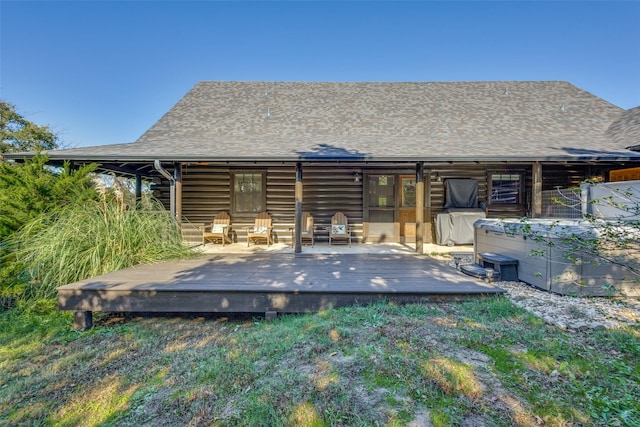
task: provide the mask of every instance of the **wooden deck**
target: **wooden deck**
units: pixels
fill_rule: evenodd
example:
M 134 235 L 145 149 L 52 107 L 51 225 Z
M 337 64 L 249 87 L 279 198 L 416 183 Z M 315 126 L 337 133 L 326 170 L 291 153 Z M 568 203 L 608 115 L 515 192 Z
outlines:
M 91 326 L 91 312 L 96 311 L 133 312 L 247 312 L 264 313 L 270 317 L 276 313 L 313 312 L 327 308 L 369 303 L 382 299 L 403 303 L 426 299 L 500 293 L 505 292 L 497 287 L 469 277 L 426 256 L 414 254 L 377 255 L 363 254 L 319 254 L 296 256 L 289 254 L 219 254 L 196 259 L 167 262 L 133 267 L 64 286 L 58 288 L 59 309 L 76 311 L 75 326 L 83 329 Z

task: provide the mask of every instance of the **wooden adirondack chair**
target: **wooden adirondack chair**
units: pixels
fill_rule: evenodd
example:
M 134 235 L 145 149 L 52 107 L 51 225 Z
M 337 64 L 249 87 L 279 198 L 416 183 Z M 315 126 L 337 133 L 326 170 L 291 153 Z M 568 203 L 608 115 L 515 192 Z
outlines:
M 348 224 L 348 218 L 341 212 L 336 212 L 331 219 L 331 225 L 329 228 L 329 244 L 332 245 L 335 240 L 346 240 L 351 247 L 351 230 Z
M 304 244 L 305 240 L 311 242 L 311 246 L 314 246 L 314 239 L 315 231 L 314 218 L 311 214 L 307 212 L 303 212 L 302 217 L 301 234 L 302 244 Z
M 314 219 L 312 215 L 307 212 L 302 213 L 301 235 L 302 245 L 306 241 L 310 241 L 312 246 L 314 246 L 314 239 L 316 228 L 314 224 Z M 295 245 L 295 227 L 290 227 L 291 235 L 291 246 L 294 247 Z
M 259 240 L 263 239 L 266 240 L 267 245 L 273 244 L 272 233 L 272 219 L 270 215 L 266 212 L 261 212 L 256 218 L 253 227 L 247 228 L 247 246 L 249 246 L 250 241 L 253 240 L 254 244 Z
M 207 240 L 213 243 L 220 241 L 223 246 L 227 243 L 232 243 L 231 232 L 231 219 L 228 213 L 224 211 L 220 211 L 214 218 L 210 227 L 202 227 L 202 244 L 205 245 Z

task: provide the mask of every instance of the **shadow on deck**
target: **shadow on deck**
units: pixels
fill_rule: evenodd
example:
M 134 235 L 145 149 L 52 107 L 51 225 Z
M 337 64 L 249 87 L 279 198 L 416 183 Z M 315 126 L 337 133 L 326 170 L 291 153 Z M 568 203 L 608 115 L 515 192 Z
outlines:
M 424 255 L 410 254 L 307 254 L 300 256 L 283 253 L 235 254 L 210 255 L 195 259 L 163 262 L 157 264 L 136 266 L 64 286 L 58 288 L 59 309 L 76 311 L 75 326 L 79 329 L 91 328 L 93 311 L 124 312 L 239 312 L 262 313 L 272 318 L 278 313 L 316 312 L 325 309 L 385 300 L 401 303 L 417 302 L 427 299 L 456 298 L 505 292 L 496 286 L 471 278 Z

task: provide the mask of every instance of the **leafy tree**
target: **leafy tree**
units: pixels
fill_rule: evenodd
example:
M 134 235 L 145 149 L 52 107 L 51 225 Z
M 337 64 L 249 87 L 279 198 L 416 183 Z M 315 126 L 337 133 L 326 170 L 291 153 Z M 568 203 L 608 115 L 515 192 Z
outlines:
M 19 229 L 25 224 L 44 213 L 49 212 L 69 204 L 97 198 L 97 193 L 93 186 L 92 179 L 96 168 L 95 164 L 85 166 L 73 171 L 67 162 L 62 168 L 53 169 L 46 165 L 48 157 L 42 154 L 37 154 L 31 159 L 27 159 L 23 164 L 4 162 L 0 162 L 0 242 Z
M 48 150 L 58 148 L 58 137 L 46 126 L 40 126 L 31 122 L 16 112 L 14 105 L 0 100 L 0 153 L 18 152 Z

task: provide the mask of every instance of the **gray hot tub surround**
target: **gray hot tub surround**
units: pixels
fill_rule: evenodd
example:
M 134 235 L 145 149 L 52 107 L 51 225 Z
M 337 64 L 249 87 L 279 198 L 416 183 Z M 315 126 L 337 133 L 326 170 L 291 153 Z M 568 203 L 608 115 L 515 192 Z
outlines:
M 525 223 L 518 219 L 479 219 L 474 223 L 475 245 L 474 250 L 475 260 L 479 260 L 478 254 L 488 252 L 504 255 L 518 260 L 517 272 L 519 280 L 530 284 L 538 288 L 565 295 L 602 296 L 611 295 L 614 290 L 629 296 L 640 296 L 640 286 L 624 268 L 610 263 L 599 263 L 589 256 L 572 253 L 579 260 L 576 264 L 567 260 L 565 254 L 568 248 L 563 241 L 563 237 L 568 235 L 589 237 L 597 233 L 597 229 L 586 221 L 572 220 L 528 219 Z M 637 263 L 640 259 L 640 253 L 629 251 L 624 256 L 635 258 Z M 544 242 L 536 242 L 531 235 L 538 235 L 544 237 Z M 553 246 L 543 243 L 548 241 L 552 242 Z

